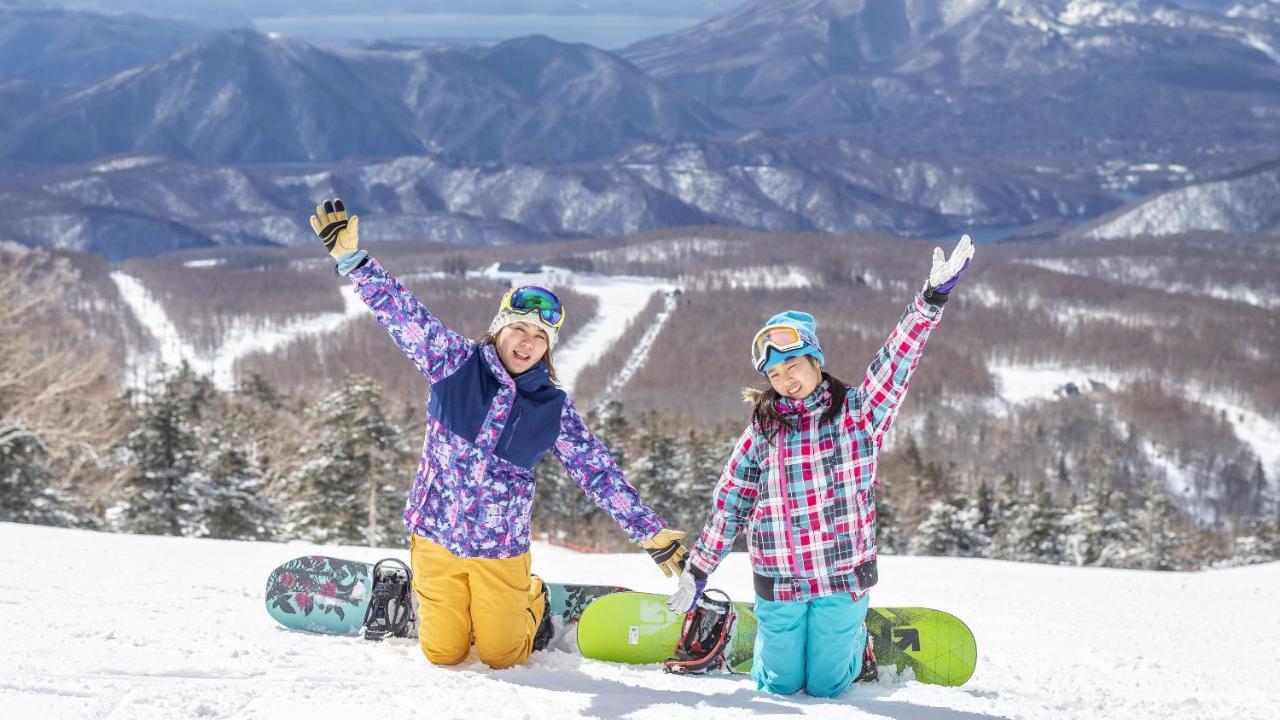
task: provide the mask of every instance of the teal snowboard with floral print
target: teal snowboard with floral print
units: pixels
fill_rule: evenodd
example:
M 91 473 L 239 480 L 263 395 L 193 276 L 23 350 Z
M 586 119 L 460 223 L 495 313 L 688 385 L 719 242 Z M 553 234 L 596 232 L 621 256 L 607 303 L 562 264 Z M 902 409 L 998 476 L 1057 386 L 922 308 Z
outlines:
M 271 572 L 267 580 L 266 605 L 269 615 L 286 628 L 315 634 L 356 636 L 360 634 L 371 596 L 373 564 L 324 556 L 302 556 L 286 562 Z M 628 589 L 614 586 L 547 583 L 550 608 L 558 636 L 565 626 L 576 623 L 588 604 L 597 597 Z

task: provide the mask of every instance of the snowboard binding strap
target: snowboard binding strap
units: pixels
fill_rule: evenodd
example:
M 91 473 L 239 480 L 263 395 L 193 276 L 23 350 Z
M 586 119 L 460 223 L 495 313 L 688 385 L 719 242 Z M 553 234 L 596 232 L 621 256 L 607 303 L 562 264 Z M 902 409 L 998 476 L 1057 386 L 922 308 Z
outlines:
M 724 667 L 724 656 L 730 631 L 736 619 L 736 614 L 727 595 L 721 591 L 708 589 L 694 608 L 686 614 L 679 642 L 676 648 L 676 656 L 664 662 L 665 672 L 680 674 L 701 674 Z M 718 599 L 709 596 L 713 593 L 719 595 Z
M 362 631 L 364 639 L 372 641 L 380 641 L 388 637 L 407 637 L 413 628 L 414 620 L 414 602 L 412 596 L 412 573 L 409 567 L 398 559 L 391 558 L 379 561 L 374 567 L 371 574 L 373 583 L 370 602 L 365 615 Z

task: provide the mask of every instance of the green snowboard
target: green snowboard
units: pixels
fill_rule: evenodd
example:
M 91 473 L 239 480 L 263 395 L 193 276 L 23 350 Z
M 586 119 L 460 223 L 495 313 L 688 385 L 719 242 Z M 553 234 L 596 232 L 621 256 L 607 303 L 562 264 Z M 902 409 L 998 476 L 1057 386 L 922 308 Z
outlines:
M 970 678 L 976 665 L 977 649 L 974 635 L 962 621 L 950 614 L 933 609 L 903 607 L 899 608 L 870 608 L 866 622 L 872 636 L 878 664 L 882 668 L 893 668 L 900 674 L 909 667 L 918 682 L 958 687 Z M 580 651 L 587 658 L 634 664 L 660 663 L 674 656 L 684 617 L 666 610 L 664 595 L 627 592 L 612 594 L 595 599 L 584 611 L 578 625 L 577 640 Z M 734 602 L 737 620 L 731 632 L 725 657 L 727 667 L 736 672 L 748 672 L 751 668 L 757 622 L 752 603 Z

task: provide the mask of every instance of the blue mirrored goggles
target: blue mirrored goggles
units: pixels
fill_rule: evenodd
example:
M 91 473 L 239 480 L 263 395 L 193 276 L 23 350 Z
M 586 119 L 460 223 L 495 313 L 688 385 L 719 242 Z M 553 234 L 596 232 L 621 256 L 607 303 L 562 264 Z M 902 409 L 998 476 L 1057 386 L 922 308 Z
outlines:
M 524 286 L 513 290 L 506 295 L 501 309 L 521 314 L 537 312 L 546 324 L 557 329 L 561 327 L 565 315 L 563 306 L 559 298 L 552 292 L 544 288 L 536 286 Z

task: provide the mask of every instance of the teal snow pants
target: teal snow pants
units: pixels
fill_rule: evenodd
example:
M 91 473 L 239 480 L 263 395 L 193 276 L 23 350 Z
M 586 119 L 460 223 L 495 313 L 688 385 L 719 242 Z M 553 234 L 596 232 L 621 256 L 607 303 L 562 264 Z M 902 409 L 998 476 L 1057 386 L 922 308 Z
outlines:
M 822 596 L 810 601 L 774 601 L 756 597 L 755 610 L 759 623 L 755 640 L 752 673 L 759 689 L 776 694 L 791 695 L 804 688 L 810 696 L 835 697 L 843 693 L 860 673 L 867 636 L 865 622 L 868 606 L 868 595 L 856 600 L 849 594 Z

